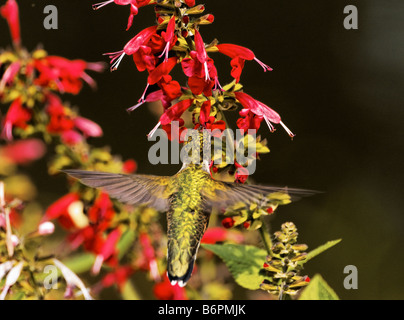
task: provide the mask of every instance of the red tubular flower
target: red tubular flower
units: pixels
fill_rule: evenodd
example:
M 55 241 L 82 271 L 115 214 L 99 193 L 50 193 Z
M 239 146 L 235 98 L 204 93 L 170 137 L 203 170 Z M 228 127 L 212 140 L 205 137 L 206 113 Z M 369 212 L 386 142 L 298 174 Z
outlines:
M 240 46 L 232 44 L 218 44 L 216 46 L 221 53 L 226 55 L 233 59 L 232 62 L 233 69 L 232 74 L 233 77 L 239 80 L 239 74 L 241 74 L 242 69 L 244 65 L 244 60 L 254 60 L 261 65 L 265 72 L 274 70 L 256 58 L 254 52 L 247 48 Z
M 128 21 L 127 27 L 126 31 L 127 30 L 132 26 L 133 22 L 134 16 L 138 14 L 138 9 L 141 7 L 148 5 L 153 0 L 109 0 L 99 3 L 93 5 L 93 10 L 97 10 L 111 3 L 114 3 L 118 5 L 130 5 L 130 15 Z
M 179 120 L 182 115 L 193 103 L 193 99 L 189 99 L 187 100 L 183 100 L 179 102 L 173 106 L 167 109 L 162 115 L 159 122 L 148 135 L 148 137 L 154 136 L 153 135 L 160 125 L 167 125 L 171 123 L 172 121 Z
M 237 100 L 241 103 L 243 107 L 249 109 L 253 113 L 258 116 L 263 117 L 271 131 L 275 131 L 271 123 L 281 124 L 290 137 L 294 137 L 294 135 L 285 125 L 281 120 L 281 116 L 273 110 L 261 102 L 256 100 L 247 94 L 243 92 L 235 92 L 235 96 Z
M 76 117 L 74 120 L 74 124 L 76 128 L 80 130 L 85 136 L 92 137 L 98 137 L 102 136 L 103 132 L 100 126 L 94 122 L 86 118 L 82 117 Z
M 24 129 L 28 126 L 27 122 L 31 120 L 32 115 L 30 110 L 29 110 L 23 106 L 21 98 L 18 98 L 12 102 L 6 115 L 4 119 L 3 126 L 2 135 L 1 133 L 2 138 L 9 140 L 13 140 L 12 131 L 13 127 L 18 127 Z
M 115 229 L 109 234 L 107 238 L 103 244 L 100 252 L 97 256 L 92 269 L 92 273 L 97 275 L 100 271 L 101 267 L 104 262 L 105 261 L 111 258 L 117 254 L 117 250 L 116 245 L 121 237 L 121 233 L 119 229 Z
M 42 86 L 49 86 L 54 83 L 62 93 L 67 93 L 78 94 L 82 87 L 82 80 L 88 83 L 91 87 L 95 88 L 96 86 L 95 82 L 85 71 L 86 69 L 99 72 L 103 69 L 103 63 L 88 63 L 82 60 L 69 60 L 65 58 L 56 56 L 49 56 L 35 61 L 35 67 L 40 74 L 35 83 Z
M 176 41 L 176 38 L 174 33 L 175 29 L 175 25 L 176 19 L 175 15 L 173 15 L 168 24 L 166 29 L 167 30 L 162 32 L 162 37 L 166 43 L 166 45 L 162 53 L 159 57 L 160 58 L 165 55 L 165 61 L 169 60 L 168 59 L 168 54 L 170 50 L 170 47 L 174 45 Z
M 177 63 L 178 58 L 176 57 L 172 57 L 158 65 L 155 69 L 150 72 L 148 77 L 147 84 L 147 85 L 141 97 L 138 102 L 141 103 L 145 101 L 145 96 L 148 89 L 150 85 L 153 85 L 157 83 L 165 76 L 169 74 L 176 65 Z
M 21 66 L 21 64 L 19 61 L 15 61 L 7 68 L 2 77 L 0 83 L 0 95 L 4 90 L 5 86 L 12 83 L 15 79 L 15 78 L 19 71 Z
M 199 62 L 204 66 L 205 74 L 205 79 L 206 81 L 210 80 L 208 66 L 207 62 L 208 56 L 206 51 L 204 42 L 198 30 L 195 30 L 194 40 L 195 42 L 195 46 L 197 54 L 196 56 Z
M 14 0 L 8 0 L 6 4 L 0 8 L 0 14 L 6 19 L 9 26 L 10 31 L 13 43 L 16 47 L 19 47 L 21 43 L 20 31 L 19 12 L 18 6 L 16 1 Z
M 64 215 L 68 215 L 68 209 L 71 204 L 79 200 L 81 196 L 77 193 L 73 192 L 66 195 L 62 197 L 49 206 L 45 213 L 44 217 L 42 218 L 42 222 L 50 220 L 57 219 L 62 216 Z
M 156 281 L 160 280 L 160 274 L 159 274 L 155 251 L 151 243 L 150 238 L 148 234 L 142 232 L 139 236 L 139 240 L 143 250 L 142 249 L 143 256 L 147 265 L 147 268 L 150 272 L 150 274 L 153 280 Z
M 22 140 L 9 144 L 5 146 L 0 149 L 0 154 L 6 157 L 11 160 L 15 163 L 20 164 L 26 164 L 30 162 L 38 159 L 42 157 L 46 150 L 45 144 L 41 140 L 37 139 L 29 139 L 25 140 Z
M 116 71 L 120 63 L 125 55 L 132 55 L 136 53 L 141 47 L 143 45 L 156 33 L 157 26 L 152 26 L 145 29 L 140 32 L 134 37 L 125 45 L 123 50 L 117 52 L 109 53 L 105 53 L 111 60 L 111 71 Z

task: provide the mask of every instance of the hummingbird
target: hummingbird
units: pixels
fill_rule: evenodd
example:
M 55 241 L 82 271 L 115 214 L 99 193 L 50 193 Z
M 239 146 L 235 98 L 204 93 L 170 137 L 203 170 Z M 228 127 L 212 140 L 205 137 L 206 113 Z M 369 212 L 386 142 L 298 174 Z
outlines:
M 208 226 L 211 213 L 215 210 L 224 209 L 241 202 L 247 204 L 258 203 L 262 197 L 274 192 L 282 192 L 298 196 L 310 195 L 311 191 L 300 189 L 287 189 L 279 187 L 233 183 L 213 179 L 210 172 L 209 162 L 203 154 L 203 149 L 212 147 L 209 135 L 200 134 L 200 140 L 192 139 L 186 142 L 190 148 L 197 147 L 200 153 L 193 153 L 188 161 L 183 161 L 183 165 L 179 172 L 172 176 L 160 176 L 137 174 L 123 174 L 69 169 L 63 171 L 87 186 L 101 189 L 112 197 L 123 203 L 131 205 L 145 205 L 167 214 L 167 275 L 172 285 L 177 284 L 182 287 L 186 285 L 191 276 L 201 240 Z

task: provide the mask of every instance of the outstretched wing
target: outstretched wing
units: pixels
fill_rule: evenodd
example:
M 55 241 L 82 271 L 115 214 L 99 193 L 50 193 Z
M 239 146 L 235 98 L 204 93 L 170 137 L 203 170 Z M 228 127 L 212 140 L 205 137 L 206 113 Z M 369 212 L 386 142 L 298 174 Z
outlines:
M 317 191 L 303 189 L 275 187 L 271 186 L 251 185 L 224 182 L 222 181 L 217 181 L 211 180 L 215 187 L 211 188 L 207 188 L 203 191 L 203 195 L 207 200 L 208 204 L 212 207 L 219 208 L 226 208 L 241 202 L 247 204 L 258 203 L 263 199 L 261 198 L 273 193 L 284 193 L 289 195 L 292 201 L 296 201 L 302 197 L 309 196 L 320 192 Z
M 77 170 L 62 170 L 66 173 L 74 178 L 79 179 L 82 184 L 95 188 L 100 188 L 114 198 L 120 201 L 120 202 L 132 205 L 147 205 L 153 207 L 159 211 L 167 211 L 169 206 L 168 200 L 168 196 L 165 192 L 169 182 L 169 177 L 165 177 L 146 175 L 133 175 L 117 174 L 104 172 Z

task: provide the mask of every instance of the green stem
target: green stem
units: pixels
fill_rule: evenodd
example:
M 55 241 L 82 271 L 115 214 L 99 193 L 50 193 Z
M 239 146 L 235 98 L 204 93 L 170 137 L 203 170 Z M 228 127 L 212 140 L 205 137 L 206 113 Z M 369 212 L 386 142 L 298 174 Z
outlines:
M 263 220 L 260 221 L 262 221 L 262 225 L 259 229 L 260 234 L 264 244 L 265 248 L 270 256 L 271 254 L 272 256 L 272 249 L 271 251 L 272 246 L 272 242 L 270 237 L 269 232 Z

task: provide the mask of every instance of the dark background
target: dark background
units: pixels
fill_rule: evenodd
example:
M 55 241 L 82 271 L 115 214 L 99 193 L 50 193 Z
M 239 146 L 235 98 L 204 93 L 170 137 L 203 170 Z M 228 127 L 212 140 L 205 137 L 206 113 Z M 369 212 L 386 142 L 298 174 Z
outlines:
M 302 200 L 278 210 L 272 221 L 272 229 L 277 230 L 283 222 L 291 220 L 299 227 L 300 240 L 313 248 L 329 240 L 343 238 L 339 245 L 310 262 L 305 269 L 310 276 L 320 272 L 342 299 L 403 299 L 404 261 L 403 251 L 404 227 L 403 172 L 402 168 L 404 104 L 404 4 L 402 0 L 332 1 L 280 1 L 206 0 L 207 12 L 215 14 L 216 22 L 200 29 L 206 43 L 216 38 L 223 43 L 235 43 L 252 49 L 257 57 L 275 69 L 267 74 L 254 62 L 247 63 L 241 81 L 250 95 L 276 109 L 297 137 L 292 141 L 281 128 L 271 135 L 264 125 L 260 131 L 268 140 L 271 153 L 263 157 L 253 178 L 260 183 L 292 186 L 322 190 L 324 194 Z M 129 7 L 110 5 L 96 12 L 91 9 L 92 0 L 46 1 L 22 0 L 20 4 L 23 43 L 30 51 L 40 43 L 52 54 L 92 61 L 107 61 L 101 53 L 121 50 L 124 44 L 138 32 L 155 21 L 152 7 L 141 8 L 130 31 L 125 32 Z M 68 96 L 64 98 L 80 106 L 81 113 L 99 123 L 104 131 L 104 138 L 91 141 L 97 146 L 110 145 L 114 153 L 137 160 L 140 173 L 168 175 L 175 173 L 180 167 L 165 165 L 151 166 L 146 155 L 151 142 L 147 142 L 146 135 L 157 121 L 145 105 L 129 116 L 124 109 L 133 105 L 141 95 L 146 83 L 146 74 L 137 72 L 130 58 L 126 57 L 117 72 L 94 75 L 99 85 L 98 92 L 87 88 L 77 97 Z M 59 30 L 45 30 L 42 24 L 44 18 L 43 9 L 46 4 L 56 5 L 59 12 Z M 358 290 L 345 290 L 343 286 L 343 270 L 346 265 L 356 265 L 359 273 Z M 343 27 L 345 5 L 356 5 L 359 12 L 359 30 L 348 30 Z M 230 80 L 229 58 L 211 54 L 218 68 L 222 85 Z M 41 177 L 42 185 L 38 186 L 42 193 L 51 193 L 59 187 L 52 178 Z M 3 21 L 0 25 L 0 47 L 10 43 L 6 25 Z

